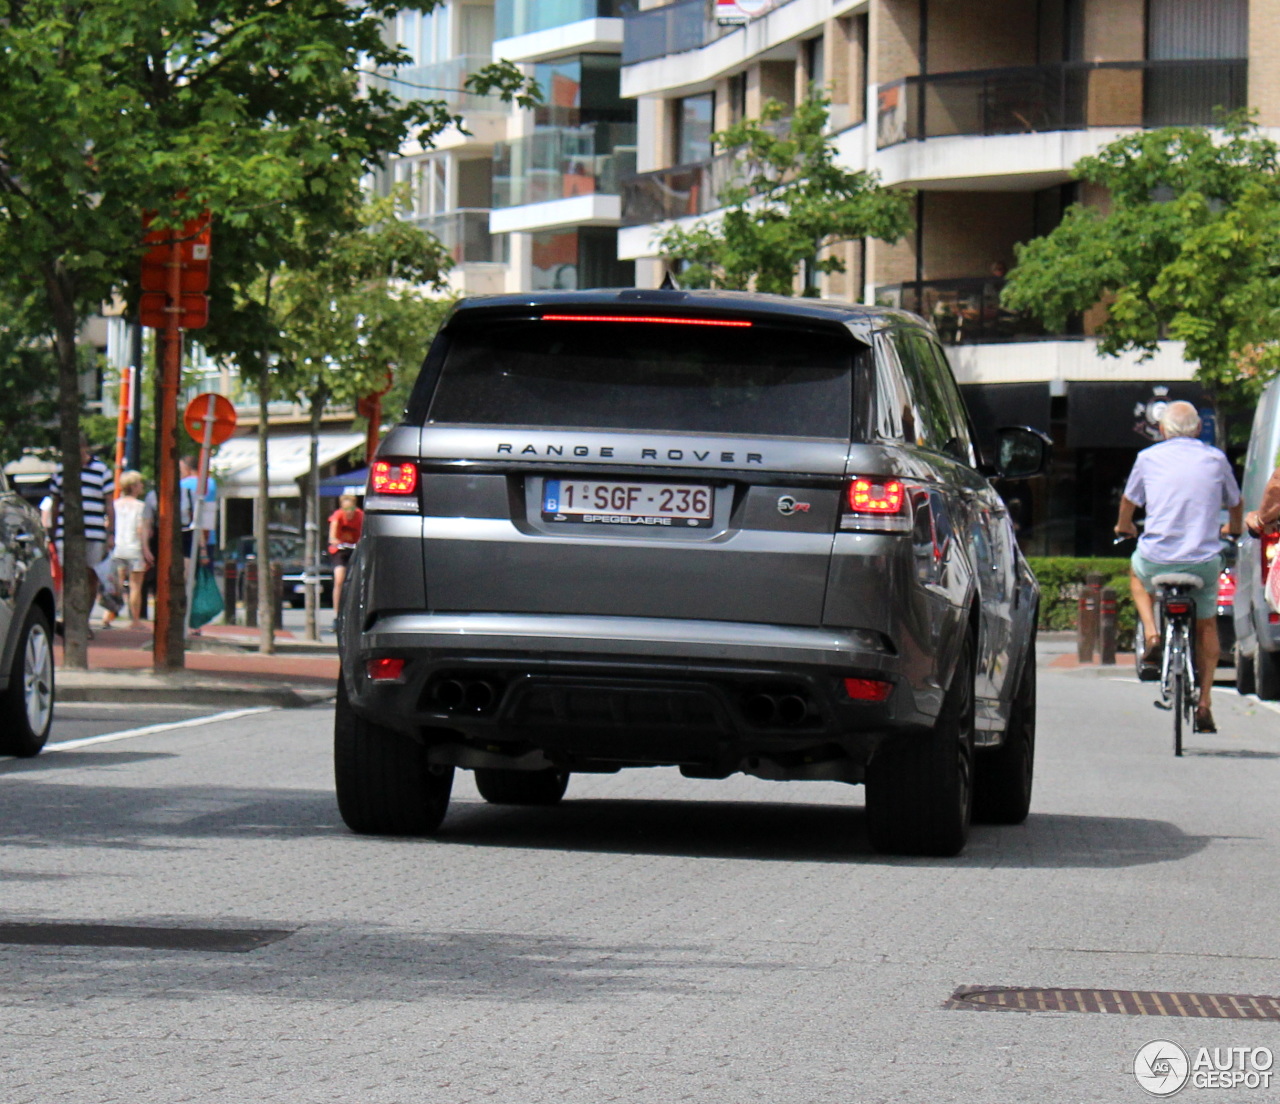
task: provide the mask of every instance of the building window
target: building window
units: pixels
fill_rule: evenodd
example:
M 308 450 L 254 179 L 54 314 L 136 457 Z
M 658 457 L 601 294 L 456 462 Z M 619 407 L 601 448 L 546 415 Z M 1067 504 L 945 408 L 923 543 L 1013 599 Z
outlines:
M 701 94 L 676 101 L 675 120 L 675 144 L 676 164 L 689 164 L 711 160 L 713 151 L 711 137 L 714 127 L 714 93 Z
M 532 290 L 570 290 L 603 287 L 634 287 L 634 262 L 617 260 L 617 232 L 611 228 L 585 227 L 577 230 L 532 233 Z
M 820 93 L 825 93 L 826 76 L 825 71 L 825 41 L 821 36 L 804 41 L 804 46 L 806 67 L 808 82 L 811 89 L 815 89 Z

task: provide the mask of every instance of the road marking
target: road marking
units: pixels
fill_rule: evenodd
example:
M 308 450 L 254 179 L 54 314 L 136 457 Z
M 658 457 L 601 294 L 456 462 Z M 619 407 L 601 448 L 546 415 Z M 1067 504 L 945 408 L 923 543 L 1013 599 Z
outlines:
M 131 738 L 236 719 L 265 712 L 274 711 L 276 707 L 263 706 L 230 711 L 178 721 L 162 723 L 117 732 L 48 744 L 43 748 L 45 752 L 74 749 L 86 746 Z

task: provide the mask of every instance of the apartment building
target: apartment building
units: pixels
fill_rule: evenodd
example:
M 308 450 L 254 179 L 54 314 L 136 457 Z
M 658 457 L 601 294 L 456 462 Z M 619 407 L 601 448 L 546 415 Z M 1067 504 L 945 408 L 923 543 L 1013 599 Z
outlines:
M 757 112 L 767 97 L 792 105 L 815 84 L 832 97 L 831 135 L 845 167 L 878 171 L 884 183 L 916 191 L 916 230 L 901 243 L 857 242 L 839 246 L 847 272 L 819 278 L 821 295 L 902 306 L 934 321 L 982 431 L 1017 421 L 1051 431 L 1058 446 L 1052 477 L 1007 491 L 1025 548 L 1036 553 L 1103 553 L 1132 456 L 1154 436 L 1154 419 L 1167 399 L 1188 398 L 1202 407 L 1211 432 L 1214 415 L 1175 342 L 1147 361 L 1098 357 L 1089 314 L 1054 334 L 998 306 L 1003 275 L 1014 262 L 1013 245 L 1053 229 L 1068 204 L 1107 202 L 1069 179 L 1073 163 L 1136 128 L 1214 122 L 1217 108 L 1257 107 L 1262 124 L 1280 126 L 1280 0 L 839 0 L 677 0 L 627 13 L 623 18 L 621 91 L 637 104 L 637 174 L 622 181 L 618 257 L 635 263 L 640 286 L 657 286 L 665 272 L 653 245 L 666 226 L 713 215 L 731 160 L 711 147 L 709 133 Z

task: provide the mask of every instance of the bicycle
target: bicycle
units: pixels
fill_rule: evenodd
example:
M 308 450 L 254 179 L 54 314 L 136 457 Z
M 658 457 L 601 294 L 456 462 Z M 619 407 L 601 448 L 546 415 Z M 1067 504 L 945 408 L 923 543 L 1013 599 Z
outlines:
M 1192 722 L 1199 699 L 1199 690 L 1195 667 L 1195 609 L 1194 592 L 1203 586 L 1203 580 L 1189 573 L 1170 573 L 1154 576 L 1152 581 L 1157 587 L 1156 611 L 1162 630 L 1163 649 L 1160 680 L 1161 700 L 1153 703 L 1156 707 L 1174 712 L 1174 756 L 1181 757 L 1183 753 L 1183 725 Z

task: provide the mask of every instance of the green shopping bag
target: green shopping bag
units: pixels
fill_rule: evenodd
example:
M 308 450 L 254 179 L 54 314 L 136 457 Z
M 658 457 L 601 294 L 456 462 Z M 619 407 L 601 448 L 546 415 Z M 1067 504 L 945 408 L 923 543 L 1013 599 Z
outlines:
M 191 603 L 190 626 L 194 628 L 202 627 L 223 612 L 224 604 L 213 570 L 208 564 L 202 563 L 197 566 L 193 593 Z

